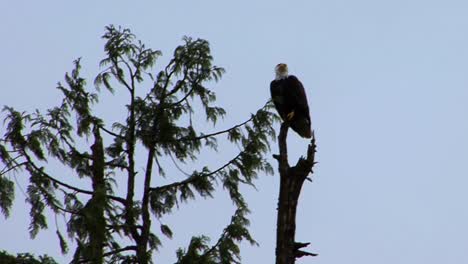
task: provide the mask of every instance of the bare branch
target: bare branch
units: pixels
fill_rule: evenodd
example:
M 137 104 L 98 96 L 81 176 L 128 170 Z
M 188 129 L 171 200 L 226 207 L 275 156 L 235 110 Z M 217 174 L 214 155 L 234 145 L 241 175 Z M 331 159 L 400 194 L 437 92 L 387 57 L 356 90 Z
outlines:
M 118 72 L 113 71 L 115 70 L 122 70 L 118 64 L 121 62 L 125 64 L 130 70 L 130 74 L 133 75 L 133 74 L 131 71 L 130 67 L 126 61 L 122 59 L 121 61 L 118 61 L 114 59 L 112 59 L 112 61 L 114 68 L 112 68 L 112 71 L 111 71 L 115 78 L 121 83 L 131 92 L 133 91 L 132 87 L 129 85 L 127 81 L 118 74 Z
M 21 162 L 23 163 L 18 163 L 13 166 L 5 166 L 2 170 L 1 172 L 0 170 L 0 175 L 3 175 L 9 173 L 9 172 L 17 169 L 18 168 L 27 164 L 27 162 Z
M 201 135 L 203 136 L 193 137 L 183 137 L 177 140 L 190 141 L 194 141 L 203 139 L 215 136 L 226 133 L 232 131 L 232 130 L 243 126 L 250 122 L 255 118 L 256 114 L 254 115 L 253 115 L 247 120 L 239 124 L 227 129 L 209 134 Z M 266 108 L 269 102 L 269 101 L 259 110 L 260 111 Z
M 318 254 L 304 251 L 300 250 L 297 250 L 295 253 L 295 257 L 298 258 L 300 258 L 304 256 L 318 256 Z
M 224 130 L 209 134 L 204 135 L 197 137 L 189 138 L 191 137 L 184 137 L 180 139 L 179 140 L 189 141 L 187 140 L 194 141 L 199 140 L 211 137 L 222 134 L 226 133 L 232 130 L 243 126 L 249 122 L 253 119 L 253 115 L 251 118 L 244 122 L 240 124 L 234 126 L 228 129 Z
M 120 253 L 126 251 L 136 251 L 137 247 L 135 246 L 129 246 L 115 250 L 107 252 L 103 254 L 103 257 L 109 256 L 111 255 Z
M 227 233 L 227 230 L 225 229 L 220 237 L 216 243 L 216 244 L 211 247 L 211 248 L 204 252 L 202 256 L 200 257 L 203 258 L 204 256 L 208 256 L 212 252 L 218 247 L 219 247 L 219 246 L 225 237 Z
M 172 183 L 167 185 L 157 187 L 153 187 L 149 189 L 152 191 L 158 191 L 156 192 L 163 191 L 173 188 L 177 188 L 195 181 L 200 177 L 209 177 L 216 174 L 235 162 L 236 160 L 240 158 L 240 157 L 244 151 L 241 151 L 237 156 L 216 170 L 209 173 L 202 174 L 198 175 L 193 175 L 186 179 L 182 181 Z
M 174 87 L 170 92 L 164 95 L 166 97 L 174 94 L 179 91 L 182 87 L 182 85 L 186 82 L 187 78 L 188 77 L 186 72 L 184 72 L 184 78 L 183 76 L 182 80 L 177 81 L 176 85 Z M 169 76 L 167 82 L 168 83 L 170 81 Z M 166 92 L 166 89 L 165 90 Z
M 192 93 L 194 89 L 195 88 L 191 88 L 191 89 L 183 98 L 176 102 L 169 105 L 169 107 L 172 107 L 177 105 L 181 103 L 187 99 Z
M 103 126 L 98 127 L 108 134 L 117 138 L 124 139 L 126 138 L 122 136 L 109 130 Z
M 130 168 L 127 166 L 113 163 L 113 161 L 109 161 L 105 163 L 105 166 L 109 166 L 117 168 L 124 170 L 128 170 Z

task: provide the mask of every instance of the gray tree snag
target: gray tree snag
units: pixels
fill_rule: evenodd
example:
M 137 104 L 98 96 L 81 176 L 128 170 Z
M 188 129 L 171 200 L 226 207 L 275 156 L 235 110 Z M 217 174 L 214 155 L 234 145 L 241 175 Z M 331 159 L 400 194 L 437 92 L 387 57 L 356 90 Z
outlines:
M 276 260 L 276 264 L 293 264 L 297 258 L 305 256 L 318 256 L 316 254 L 300 250 L 311 243 L 303 243 L 295 241 L 296 220 L 296 216 L 298 201 L 302 186 L 305 180 L 309 180 L 308 175 L 313 173 L 312 169 L 315 163 L 315 154 L 316 150 L 315 137 L 314 133 L 308 147 L 306 158 L 301 157 L 295 166 L 291 167 L 288 162 L 287 143 L 287 134 L 289 127 L 289 123 L 285 122 L 281 125 L 280 133 L 278 137 L 279 151 L 279 155 L 273 155 L 274 158 L 278 160 L 280 177 L 280 187 L 278 204 L 277 227 Z

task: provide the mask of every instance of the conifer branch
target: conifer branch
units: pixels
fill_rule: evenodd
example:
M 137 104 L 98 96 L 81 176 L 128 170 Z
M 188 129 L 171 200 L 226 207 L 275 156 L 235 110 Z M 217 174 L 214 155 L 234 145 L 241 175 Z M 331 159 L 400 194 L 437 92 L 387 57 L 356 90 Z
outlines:
M 127 246 L 123 248 L 121 248 L 107 252 L 103 254 L 103 257 L 105 257 L 118 254 L 127 251 L 136 251 L 137 247 L 135 246 Z M 96 260 L 94 259 L 83 259 L 76 262 L 72 262 L 73 264 L 90 263 L 91 263 Z
M 176 93 L 181 89 L 183 85 L 187 80 L 188 77 L 186 71 L 182 80 L 178 80 L 176 83 L 176 84 L 172 90 L 169 93 L 165 94 L 165 98 L 166 97 L 170 96 Z
M 176 72 L 176 68 L 174 66 L 173 68 L 169 73 L 168 75 L 167 70 L 167 69 L 173 62 L 172 60 L 166 67 L 165 72 L 166 76 L 166 80 L 164 86 L 163 85 L 163 90 L 162 95 L 165 96 L 168 86 L 169 88 L 170 81 L 172 77 L 172 75 Z
M 92 160 L 91 156 L 87 154 L 79 152 L 67 139 L 61 136 L 61 140 L 68 146 L 68 148 L 80 157 L 84 159 L 91 160 Z
M 85 194 L 92 195 L 93 195 L 93 192 L 91 191 L 78 188 L 66 183 L 56 179 L 45 172 L 44 171 L 42 167 L 38 167 L 34 162 L 30 156 L 25 152 L 27 151 L 23 151 L 23 154 L 27 161 L 27 165 L 29 165 L 33 167 L 35 171 L 40 173 L 43 176 L 55 183 L 62 186 L 74 191 Z M 126 203 L 125 199 L 116 196 L 110 195 L 106 196 L 113 200 L 122 203 L 124 206 Z

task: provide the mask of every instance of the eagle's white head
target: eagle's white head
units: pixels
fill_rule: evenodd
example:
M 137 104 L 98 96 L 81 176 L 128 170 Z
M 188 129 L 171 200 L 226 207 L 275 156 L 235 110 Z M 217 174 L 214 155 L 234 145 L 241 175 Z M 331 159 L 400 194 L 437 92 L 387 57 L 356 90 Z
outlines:
M 276 78 L 274 79 L 279 80 L 288 77 L 288 68 L 287 64 L 283 63 L 279 63 L 275 68 L 275 70 Z

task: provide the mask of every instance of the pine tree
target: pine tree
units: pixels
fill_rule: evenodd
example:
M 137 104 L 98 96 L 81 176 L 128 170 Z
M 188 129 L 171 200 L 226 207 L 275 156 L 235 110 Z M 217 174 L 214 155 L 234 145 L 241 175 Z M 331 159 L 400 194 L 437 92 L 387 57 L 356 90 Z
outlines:
M 224 69 L 214 65 L 208 41 L 183 37 L 183 43 L 177 47 L 167 65 L 158 70 L 155 64 L 162 52 L 148 48 L 127 29 L 111 26 L 106 27 L 104 36 L 106 56 L 101 62 L 102 71 L 97 75 L 91 88 L 80 74 L 81 64 L 80 59 L 75 61 L 73 70 L 65 75 L 65 82 L 57 85 L 64 97 L 60 104 L 43 112 L 22 112 L 8 106 L 4 107 L 5 131 L 0 141 L 0 159 L 3 166 L 0 172 L 0 207 L 4 216 L 8 218 L 15 196 L 15 185 L 11 178 L 12 172 L 29 177 L 26 195 L 30 208 L 30 234 L 33 239 L 40 230 L 49 227 L 45 212 L 49 210 L 57 215 L 64 215 L 67 220 L 66 228 L 69 238 L 76 242 L 72 263 L 151 263 L 155 250 L 161 245 L 160 236 L 172 237 L 173 233 L 168 224 L 157 225 L 155 220 L 173 212 L 179 202 L 193 202 L 198 197 L 210 198 L 218 187 L 228 192 L 237 209 L 218 239 L 213 243 L 205 236 L 192 237 L 186 248 L 177 250 L 177 263 L 240 263 L 239 242 L 245 240 L 256 245 L 248 230 L 248 206 L 239 189 L 240 184 L 253 185 L 258 174 L 272 174 L 272 168 L 265 158 L 275 134 L 272 124 L 277 118 L 268 103 L 249 117 L 245 122 L 213 133 L 203 133 L 191 122 L 195 116 L 204 115 L 207 123 L 216 124 L 226 113 L 224 109 L 215 105 L 216 95 L 209 87 L 223 76 Z M 239 153 L 218 168 L 207 165 L 196 169 L 183 180 L 164 185 L 157 185 L 156 178 L 164 175 L 168 165 L 162 163 L 168 156 L 176 162 L 195 162 L 203 148 L 217 150 L 217 140 L 223 137 L 240 148 Z M 115 93 L 127 94 L 127 105 L 112 105 L 113 109 L 123 108 L 126 114 L 122 121 L 111 124 L 99 116 L 94 109 L 102 96 Z M 47 165 L 52 159 L 73 170 L 73 175 L 64 175 L 64 171 L 54 171 Z M 57 226 L 58 240 L 63 252 L 67 252 L 69 243 Z M 72 178 L 89 179 L 89 187 L 74 186 Z M 116 186 L 125 186 L 124 195 L 116 193 Z M 144 184 L 143 188 L 135 188 L 138 176 Z M 142 163 L 136 156 L 143 153 L 147 160 Z

